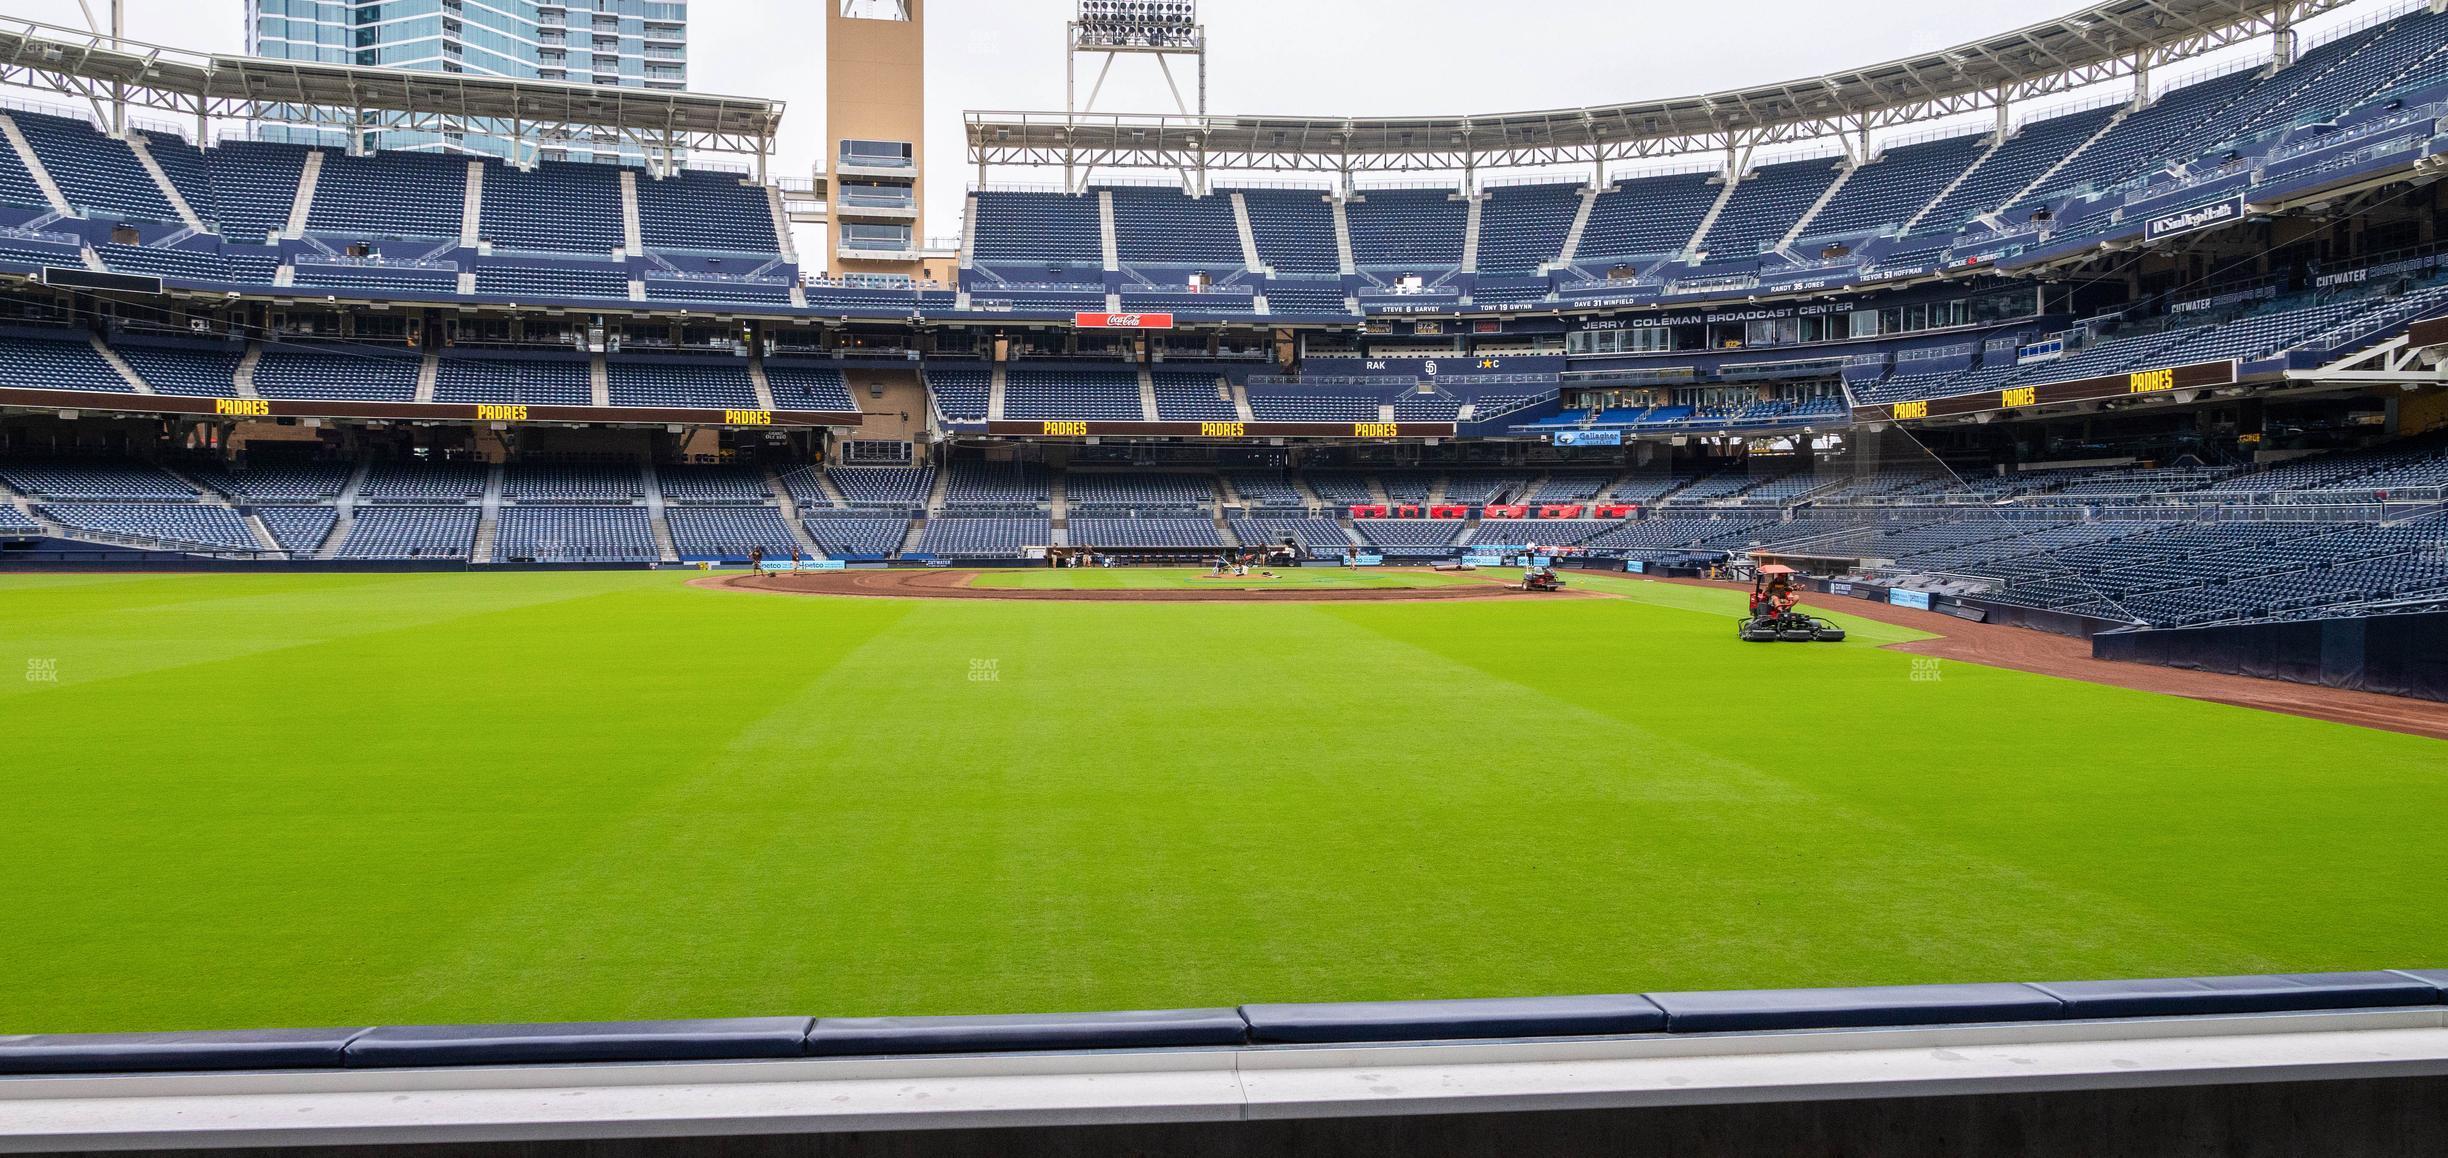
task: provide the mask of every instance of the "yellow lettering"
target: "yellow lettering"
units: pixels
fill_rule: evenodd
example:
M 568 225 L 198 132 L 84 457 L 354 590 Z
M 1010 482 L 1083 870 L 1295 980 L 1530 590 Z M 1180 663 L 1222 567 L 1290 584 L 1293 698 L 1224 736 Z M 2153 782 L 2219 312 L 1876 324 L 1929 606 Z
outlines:
M 1088 424 L 1083 421 L 1049 421 L 1042 422 L 1042 432 L 1045 437 L 1083 437 L 1088 435 Z
M 2001 392 L 2001 404 L 2006 407 L 2023 407 L 2036 405 L 2036 387 L 2027 386 L 2007 389 Z
M 492 404 L 478 404 L 476 408 L 478 421 L 499 422 L 527 422 L 529 415 L 528 407 L 524 405 Z
M 1899 402 L 1892 405 L 1892 418 L 1899 420 L 1923 419 L 1929 416 L 1929 401 L 1915 401 Z
M 1354 437 L 1366 439 L 1390 439 L 1399 437 L 1399 426 L 1391 423 L 1354 423 Z
M 271 412 L 268 401 L 261 399 L 233 398 L 215 398 L 214 403 L 214 415 L 222 416 L 269 417 Z
M 1240 438 L 1245 436 L 1245 424 L 1238 422 L 1202 422 L 1200 431 L 1201 437 L 1224 438 Z
M 2129 375 L 2129 393 L 2146 393 L 2170 390 L 2175 386 L 2175 373 L 2171 368 L 2136 372 Z
M 760 410 L 725 409 L 724 425 L 760 427 L 774 425 L 771 412 Z

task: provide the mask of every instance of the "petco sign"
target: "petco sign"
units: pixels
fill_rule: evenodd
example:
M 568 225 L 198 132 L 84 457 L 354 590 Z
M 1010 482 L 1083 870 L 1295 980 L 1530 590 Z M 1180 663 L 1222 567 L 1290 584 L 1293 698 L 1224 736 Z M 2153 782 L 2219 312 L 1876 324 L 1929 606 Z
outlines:
M 2244 218 L 2246 198 L 2240 194 L 2223 201 L 2182 212 L 2155 217 L 2145 221 L 2144 240 L 2153 241 L 2234 223 Z
M 1082 329 L 1139 330 L 1169 330 L 1174 328 L 1174 316 L 1170 313 L 1082 313 L 1075 314 L 1075 326 Z

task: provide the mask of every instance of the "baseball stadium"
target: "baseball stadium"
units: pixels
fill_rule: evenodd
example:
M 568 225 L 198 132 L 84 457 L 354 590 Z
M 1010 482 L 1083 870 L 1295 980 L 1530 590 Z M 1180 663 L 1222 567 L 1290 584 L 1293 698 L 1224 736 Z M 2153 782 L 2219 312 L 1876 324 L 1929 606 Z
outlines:
M 678 45 L 683 3 L 564 4 L 572 64 L 523 77 L 274 55 L 265 15 L 240 55 L 0 18 L 0 908 L 0 1152 L 662 1154 L 2421 1154 L 2448 1144 L 2448 4 L 2357 0 L 2108 0 L 1935 52 L 1693 96 L 1594 91 L 1586 108 L 1373 118 L 1210 112 L 1208 71 L 1251 67 L 1236 5 L 1104 0 L 1062 5 L 1067 108 L 961 113 L 962 140 L 928 142 L 927 18 L 958 19 L 957 0 L 824 3 L 822 155 L 784 166 L 781 100 L 585 76 L 580 30 Z M 1111 76 L 1154 76 L 1170 112 L 1105 112 Z

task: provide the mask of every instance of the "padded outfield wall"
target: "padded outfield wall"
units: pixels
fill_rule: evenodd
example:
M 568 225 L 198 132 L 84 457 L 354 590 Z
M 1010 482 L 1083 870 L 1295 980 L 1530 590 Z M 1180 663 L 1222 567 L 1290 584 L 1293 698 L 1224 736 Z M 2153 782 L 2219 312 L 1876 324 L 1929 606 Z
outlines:
M 2262 678 L 2380 694 L 2448 701 L 2448 612 L 2438 613 L 2112 632 L 2093 637 L 2096 658 Z

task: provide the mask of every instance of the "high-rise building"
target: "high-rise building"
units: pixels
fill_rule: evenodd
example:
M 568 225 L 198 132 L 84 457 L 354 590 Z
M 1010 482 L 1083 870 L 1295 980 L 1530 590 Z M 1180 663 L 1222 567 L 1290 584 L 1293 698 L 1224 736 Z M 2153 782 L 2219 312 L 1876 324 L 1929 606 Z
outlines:
M 248 44 L 251 54 L 273 58 L 635 88 L 684 89 L 687 83 L 687 0 L 248 0 Z M 509 126 L 488 124 L 410 125 L 377 116 L 353 125 L 347 111 L 283 106 L 257 118 L 260 139 L 343 147 L 362 132 L 367 148 L 462 151 L 522 159 L 638 159 L 638 146 L 610 136 L 537 139 L 514 145 Z

